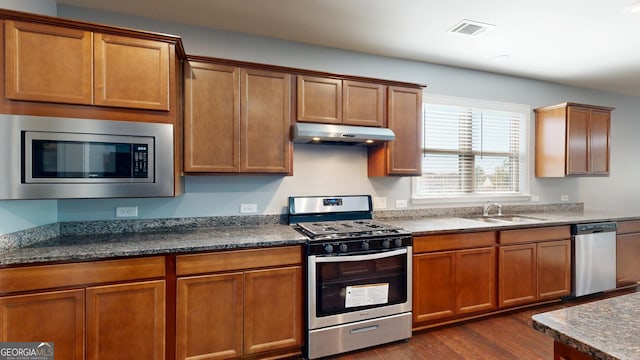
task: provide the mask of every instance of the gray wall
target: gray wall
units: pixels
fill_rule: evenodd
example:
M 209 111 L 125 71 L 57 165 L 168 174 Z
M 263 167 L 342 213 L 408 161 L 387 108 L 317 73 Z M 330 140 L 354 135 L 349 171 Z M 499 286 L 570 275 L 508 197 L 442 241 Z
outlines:
M 34 200 L 30 201 L 0 201 L 0 235 L 51 223 L 57 222 L 57 201 L 53 200 L 39 201 Z M 7 9 L 29 12 L 52 16 L 56 16 L 57 12 L 56 4 L 54 0 L 0 0 L 0 7 Z
M 605 209 L 615 208 L 640 213 L 640 195 L 635 190 L 635 182 L 640 179 L 640 171 L 631 165 L 637 164 L 640 143 L 633 137 L 640 133 L 640 123 L 634 119 L 640 111 L 639 98 L 566 86 L 533 80 L 432 64 L 370 55 L 230 32 L 213 30 L 110 13 L 98 12 L 74 7 L 58 6 L 58 15 L 63 17 L 174 34 L 181 36 L 187 53 L 192 54 L 311 69 L 323 71 L 428 84 L 427 93 L 527 104 L 533 108 L 569 101 L 589 103 L 615 107 L 612 123 L 611 176 L 602 178 L 558 179 L 531 179 L 531 193 L 540 196 L 541 202 L 555 203 L 560 201 L 560 195 L 569 195 L 571 202 L 584 202 L 586 208 Z M 271 214 L 283 212 L 288 195 L 367 193 L 387 197 L 388 208 L 393 208 L 396 199 L 410 199 L 410 178 L 366 178 L 366 153 L 365 149 L 330 146 L 296 145 L 294 151 L 294 177 L 258 176 L 220 176 L 186 177 L 186 195 L 172 199 L 61 200 L 57 202 L 59 221 L 103 219 L 114 218 L 115 206 L 138 206 L 141 218 L 229 215 L 238 214 L 240 202 L 258 203 L 258 213 Z M 7 232 L 0 224 L 0 233 Z M 0 210 L 6 205 L 0 202 Z

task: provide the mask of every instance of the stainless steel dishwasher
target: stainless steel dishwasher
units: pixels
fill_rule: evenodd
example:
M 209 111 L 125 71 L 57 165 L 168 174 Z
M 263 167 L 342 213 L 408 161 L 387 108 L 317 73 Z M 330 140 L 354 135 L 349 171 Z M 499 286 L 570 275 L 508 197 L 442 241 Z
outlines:
M 612 222 L 604 222 L 602 223 L 576 224 L 571 226 L 573 245 L 573 290 L 572 295 L 577 297 L 613 289 L 616 287 L 616 223 Z

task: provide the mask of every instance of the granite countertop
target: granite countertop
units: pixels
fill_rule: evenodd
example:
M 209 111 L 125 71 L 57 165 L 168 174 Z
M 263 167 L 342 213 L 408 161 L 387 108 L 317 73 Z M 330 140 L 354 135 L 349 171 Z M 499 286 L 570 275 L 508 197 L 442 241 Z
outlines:
M 154 232 L 78 235 L 61 236 L 29 246 L 16 249 L 0 254 L 0 265 L 7 265 L 48 262 L 98 260 L 108 258 L 153 255 L 217 250 L 286 245 L 299 245 L 304 243 L 307 238 L 287 225 L 256 225 L 237 227 L 220 227 Z
M 519 212 L 516 214 L 522 216 L 519 221 L 501 222 L 484 222 L 463 216 L 412 218 L 390 218 L 380 219 L 381 222 L 401 227 L 413 233 L 413 235 L 423 235 L 458 232 L 490 231 L 534 227 L 565 225 L 587 222 L 614 221 L 635 220 L 640 218 L 637 214 L 607 212 L 597 211 L 578 211 L 576 212 Z
M 207 226 L 159 228 L 140 232 L 118 231 L 86 235 L 63 235 L 18 247 L 0 253 L 0 266 L 49 262 L 82 261 L 121 257 L 127 257 L 244 248 L 303 244 L 307 238 L 288 225 L 271 223 L 267 224 L 244 224 L 240 221 L 219 226 L 205 222 Z M 517 212 L 527 217 L 514 222 L 484 222 L 458 216 L 374 217 L 377 221 L 401 227 L 417 235 L 481 231 L 491 231 L 529 227 L 563 225 L 584 222 L 629 220 L 640 218 L 636 215 L 581 211 L 572 212 Z M 112 226 L 117 227 L 118 223 L 107 223 L 107 227 Z M 140 224 L 134 223 L 134 227 Z
M 629 294 L 535 315 L 533 317 L 533 328 L 550 336 L 555 340 L 559 342 L 575 348 L 597 359 L 608 360 L 635 360 L 640 359 L 640 291 Z

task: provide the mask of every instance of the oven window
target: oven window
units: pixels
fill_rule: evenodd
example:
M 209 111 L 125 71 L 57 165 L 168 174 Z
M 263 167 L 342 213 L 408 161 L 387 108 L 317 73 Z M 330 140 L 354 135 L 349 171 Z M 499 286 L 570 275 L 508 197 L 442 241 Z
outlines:
M 407 302 L 407 254 L 398 254 L 400 255 L 379 259 L 348 262 L 316 263 L 316 316 L 326 316 Z
M 132 177 L 132 145 L 124 143 L 91 142 L 46 140 L 32 140 L 32 178 L 127 178 Z

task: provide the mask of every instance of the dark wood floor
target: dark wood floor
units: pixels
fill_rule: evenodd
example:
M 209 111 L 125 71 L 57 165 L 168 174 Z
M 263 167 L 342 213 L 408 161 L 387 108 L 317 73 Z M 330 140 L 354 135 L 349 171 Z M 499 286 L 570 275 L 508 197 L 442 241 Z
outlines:
M 429 330 L 416 334 L 407 342 L 402 342 L 385 345 L 366 350 L 354 352 L 333 358 L 343 360 L 383 360 L 411 359 L 438 360 L 458 360 L 462 359 L 485 360 L 553 360 L 553 339 L 531 328 L 531 316 L 537 313 L 549 311 L 614 296 L 630 293 L 637 289 L 633 289 L 581 299 L 541 306 L 494 316 L 486 319 L 470 321 L 463 323 Z

